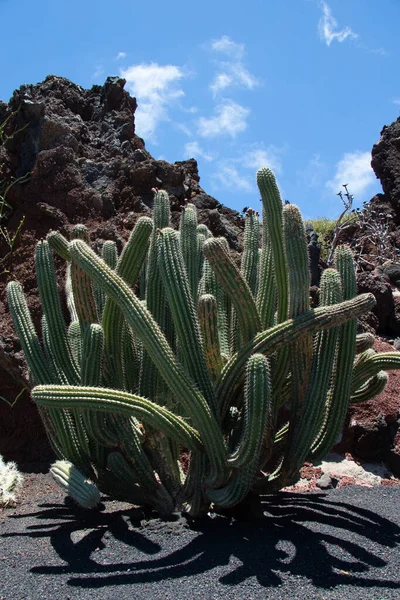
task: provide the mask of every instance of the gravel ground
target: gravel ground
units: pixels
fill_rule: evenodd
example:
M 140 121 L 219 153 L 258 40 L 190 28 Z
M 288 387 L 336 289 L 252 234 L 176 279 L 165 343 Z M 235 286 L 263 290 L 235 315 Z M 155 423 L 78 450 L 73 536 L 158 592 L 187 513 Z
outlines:
M 0 512 L 0 600 L 134 599 L 143 600 L 241 599 L 246 600 L 272 599 L 321 600 L 392 600 L 400 598 L 400 486 L 357 487 L 353 485 L 318 493 L 296 494 L 284 492 L 264 499 L 259 519 L 248 521 L 219 516 L 192 523 L 179 516 L 169 521 L 146 517 L 143 512 L 124 503 L 106 502 L 102 512 L 88 514 L 75 508 L 52 483 L 47 474 L 28 477 L 21 505 Z

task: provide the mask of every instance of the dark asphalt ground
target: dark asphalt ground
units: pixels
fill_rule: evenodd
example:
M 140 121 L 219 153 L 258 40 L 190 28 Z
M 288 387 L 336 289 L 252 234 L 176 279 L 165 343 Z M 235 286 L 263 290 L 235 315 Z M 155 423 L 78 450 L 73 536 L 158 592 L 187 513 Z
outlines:
M 330 600 L 400 600 L 400 486 L 371 488 L 348 486 L 325 493 L 296 494 L 282 493 L 265 499 L 262 506 L 264 517 L 254 521 L 240 521 L 218 516 L 189 525 L 181 516 L 168 522 L 157 519 L 143 520 L 143 513 L 120 503 L 107 503 L 105 512 L 89 516 L 75 510 L 56 493 L 44 493 L 41 502 L 28 501 L 17 510 L 8 510 L 0 516 L 0 600 L 56 600 L 77 599 L 156 600 L 229 599 L 257 600 L 261 599 Z

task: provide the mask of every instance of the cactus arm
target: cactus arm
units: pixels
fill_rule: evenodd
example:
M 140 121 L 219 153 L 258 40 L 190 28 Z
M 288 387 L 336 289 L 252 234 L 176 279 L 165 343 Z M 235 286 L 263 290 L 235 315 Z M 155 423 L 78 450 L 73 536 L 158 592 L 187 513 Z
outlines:
M 211 294 L 205 294 L 200 296 L 198 306 L 199 320 L 207 366 L 213 382 L 218 378 L 223 366 L 223 362 L 220 350 L 220 345 L 218 331 L 218 309 L 215 297 Z
M 55 373 L 49 368 L 49 364 L 43 351 L 33 323 L 27 303 L 23 293 L 21 285 L 14 280 L 7 285 L 7 298 L 14 326 L 18 336 L 26 359 L 34 380 L 36 384 L 54 383 L 57 381 Z
M 67 381 L 71 384 L 75 384 L 79 382 L 79 372 L 76 365 L 68 343 L 67 330 L 63 315 L 56 281 L 55 270 L 50 248 L 47 241 L 42 241 L 37 244 L 36 251 L 36 265 L 37 279 L 40 297 L 49 330 L 51 346 L 54 358 L 57 364 L 57 369 L 63 373 Z
M 247 467 L 254 462 L 258 464 L 259 455 L 266 430 L 270 432 L 271 426 L 270 377 L 270 367 L 267 359 L 261 354 L 253 354 L 248 361 L 246 368 L 246 377 L 244 401 L 244 414 L 242 420 L 242 429 L 239 444 L 228 458 L 228 465 L 235 468 Z
M 270 370 L 268 361 L 262 354 L 255 354 L 250 357 L 246 369 L 246 377 L 244 407 L 244 416 L 240 440 L 238 445 L 228 459 L 228 463 L 233 469 L 233 473 L 226 487 L 213 490 L 207 490 L 207 494 L 211 501 L 220 506 L 228 507 L 239 503 L 248 494 L 259 466 L 259 461 L 263 446 L 263 440 L 267 437 L 267 444 L 272 445 L 272 433 L 271 428 L 272 422 L 270 384 Z
M 217 397 L 224 408 L 221 413 L 225 415 L 227 407 L 236 387 L 242 383 L 242 375 L 248 358 L 255 352 L 270 355 L 289 342 L 294 342 L 303 335 L 307 334 L 311 335 L 317 331 L 334 327 L 371 310 L 375 303 L 375 297 L 371 294 L 362 294 L 353 299 L 327 307 L 320 307 L 309 311 L 293 319 L 277 325 L 270 329 L 260 333 L 252 340 L 243 346 L 237 354 L 230 359 L 223 369 L 217 383 Z
M 248 342 L 255 334 L 261 330 L 261 321 L 259 316 L 254 298 L 246 281 L 229 255 L 226 249 L 226 245 L 218 238 L 209 238 L 204 245 L 204 253 L 214 271 L 219 282 L 231 300 L 236 312 L 242 337 L 244 342 Z
M 285 206 L 283 210 L 284 234 L 288 269 L 289 287 L 289 318 L 295 318 L 310 309 L 309 295 L 310 279 L 308 252 L 306 234 L 298 206 L 291 204 Z M 292 388 L 291 415 L 289 426 L 288 445 L 283 468 L 293 465 L 293 452 L 299 430 L 309 378 L 312 356 L 312 338 L 310 334 L 301 338 L 296 342 L 290 345 L 291 382 Z M 276 368 L 279 369 L 279 360 Z
M 196 382 L 213 412 L 217 415 L 216 397 L 208 371 L 202 343 L 196 309 L 194 305 L 178 237 L 178 233 L 170 228 L 164 228 L 161 233 L 159 256 L 159 266 L 178 337 L 178 343 L 182 356 L 182 360 L 191 378 Z
M 144 398 L 116 390 L 101 388 L 70 386 L 58 386 L 48 385 L 46 386 L 36 386 L 32 392 L 33 399 L 40 406 L 54 408 L 68 408 L 91 409 L 111 413 L 115 412 L 130 416 L 134 416 L 153 427 L 162 431 L 169 436 L 190 449 L 202 449 L 202 443 L 198 431 L 170 411 Z
M 258 216 L 251 209 L 246 213 L 244 236 L 244 248 L 241 261 L 241 272 L 247 282 L 252 293 L 256 298 L 257 294 L 259 253 L 260 231 L 260 226 Z
M 324 426 L 314 442 L 310 455 L 313 460 L 317 460 L 325 455 L 335 443 L 342 428 L 350 400 L 352 374 L 356 348 L 356 334 L 357 320 L 354 316 L 340 327 L 337 355 L 332 376 L 333 382 L 326 408 L 326 414 Z M 345 302 L 356 298 L 356 278 L 352 254 L 349 248 L 343 246 L 337 248 L 334 255 L 336 268 L 340 274 L 342 282 L 343 296 Z
M 170 319 L 170 315 L 167 306 L 165 291 L 163 287 L 158 265 L 158 256 L 159 230 L 169 226 L 170 218 L 170 207 L 168 194 L 164 191 L 157 191 L 154 198 L 153 228 L 146 266 L 146 276 L 145 297 L 148 309 L 166 336 L 171 346 L 174 335 L 172 331 L 168 337 L 168 328 Z M 143 354 L 140 383 L 140 392 L 142 396 L 154 398 L 160 390 L 164 391 L 158 372 L 154 372 L 152 360 L 145 350 Z
M 322 427 L 324 416 L 324 409 L 331 382 L 332 372 L 336 356 L 339 327 L 332 328 L 318 332 L 315 337 L 314 347 L 310 375 L 310 382 L 304 400 L 304 407 L 300 420 L 292 438 L 290 436 L 290 421 L 289 425 L 289 434 L 282 470 L 279 474 L 280 480 L 278 484 L 282 487 L 297 479 L 299 470 L 305 461 L 312 443 Z M 340 303 L 342 299 L 341 279 L 339 273 L 334 269 L 326 269 L 322 274 L 320 286 L 320 305 L 325 306 Z
M 272 251 L 274 272 L 277 290 L 278 312 L 278 322 L 286 321 L 288 314 L 288 290 L 289 288 L 283 237 L 282 208 L 282 202 L 277 184 L 273 172 L 268 168 L 260 168 L 257 173 L 257 182 L 261 195 L 263 207 L 263 218 L 268 231 L 268 238 L 270 242 Z
M 95 508 L 100 502 L 100 492 L 94 483 L 86 479 L 84 475 L 71 463 L 67 461 L 56 461 L 51 467 L 50 472 L 53 478 L 82 508 L 89 509 Z
M 196 207 L 189 202 L 185 207 L 181 214 L 180 229 L 180 242 L 184 264 L 186 269 L 189 286 L 193 302 L 196 306 L 197 302 L 197 298 L 199 278 L 198 242 L 197 233 L 197 214 Z
M 353 394 L 371 378 L 378 374 L 382 370 L 386 371 L 400 369 L 400 352 L 389 352 L 387 353 L 377 353 L 369 356 L 363 361 L 358 363 L 355 367 L 352 375 L 351 388 L 351 393 Z
M 118 260 L 118 256 L 117 245 L 115 241 L 111 240 L 106 240 L 103 245 L 102 250 L 102 257 L 104 261 L 111 269 L 115 269 L 117 265 Z
M 229 355 L 229 335 L 228 316 L 231 310 L 231 303 L 224 290 L 219 283 L 213 270 L 208 260 L 204 258 L 203 267 L 203 274 L 199 286 L 199 295 L 206 294 L 212 294 L 216 298 L 218 310 L 218 330 L 221 350 L 221 354 Z M 228 251 L 229 247 L 225 239 L 221 238 L 222 243 L 225 241 L 226 250 Z M 204 254 L 204 245 L 203 247 L 203 256 Z
M 265 239 L 265 234 L 261 253 L 258 291 L 256 304 L 260 315 L 263 331 L 269 328 L 274 324 L 274 319 L 276 299 L 276 288 L 273 267 L 273 260 L 271 244 L 268 239 Z
M 81 328 L 78 320 L 72 320 L 68 328 L 68 342 L 75 361 L 77 365 L 81 365 L 82 355 L 82 337 Z
M 66 261 L 70 261 L 71 259 L 68 248 L 69 242 L 59 231 L 53 231 L 48 234 L 46 238 L 48 242 L 50 247 L 53 250 Z
M 382 370 L 375 375 L 366 381 L 367 382 L 363 385 L 353 393 L 350 398 L 350 404 L 356 404 L 367 401 L 377 396 L 384 391 L 389 378 L 387 373 Z
M 104 337 L 102 327 L 96 323 L 88 326 L 83 333 L 82 344 L 81 382 L 81 385 L 86 386 L 97 386 L 101 385 L 102 373 L 102 363 L 104 343 Z
M 111 298 L 107 298 L 103 312 L 102 325 L 104 330 L 105 344 L 105 353 L 107 360 L 107 370 L 109 378 L 109 385 L 112 384 L 112 387 L 120 387 L 124 377 L 125 366 L 124 363 L 124 356 L 121 350 L 123 346 L 124 326 L 124 317 L 120 307 Z M 143 217 L 138 220 L 134 229 L 131 234 L 129 239 L 123 250 L 115 268 L 115 272 L 122 278 L 129 287 L 133 287 L 137 281 L 148 249 L 150 236 L 152 229 L 152 221 L 147 217 Z
M 358 334 L 356 337 L 356 354 L 358 355 L 369 349 L 373 347 L 375 339 L 375 337 L 372 333 L 366 332 L 364 333 Z

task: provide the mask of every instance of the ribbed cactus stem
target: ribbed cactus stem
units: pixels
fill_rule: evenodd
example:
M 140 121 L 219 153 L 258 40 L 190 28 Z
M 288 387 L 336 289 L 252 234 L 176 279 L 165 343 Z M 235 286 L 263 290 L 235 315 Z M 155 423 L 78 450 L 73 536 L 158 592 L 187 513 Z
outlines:
M 211 294 L 205 294 L 200 296 L 198 306 L 199 320 L 205 356 L 207 367 L 212 379 L 215 380 L 219 375 L 223 366 L 223 360 L 221 354 L 219 337 L 218 332 L 218 309 L 215 297 Z
M 253 295 L 256 296 L 257 292 L 259 257 L 260 233 L 260 227 L 258 215 L 253 210 L 249 209 L 246 215 L 245 221 L 244 240 L 244 248 L 241 263 L 241 272 L 248 284 Z
M 306 459 L 311 445 L 321 429 L 323 421 L 325 403 L 332 377 L 332 371 L 336 356 L 339 327 L 332 328 L 318 332 L 315 336 L 312 360 L 310 371 L 310 382 L 304 400 L 303 409 L 295 429 L 291 434 L 291 427 L 292 415 L 289 424 L 289 436 L 282 468 L 282 485 L 289 483 L 298 476 L 298 472 Z M 339 273 L 334 269 L 326 269 L 322 274 L 320 286 L 320 306 L 329 306 L 340 303 L 342 299 L 341 279 Z
M 251 465 L 253 462 L 258 463 L 259 454 L 261 450 L 263 439 L 267 430 L 271 434 L 271 401 L 270 378 L 270 367 L 267 359 L 261 354 L 256 353 L 251 356 L 246 367 L 246 374 L 241 436 L 239 443 L 233 452 L 228 458 L 228 463 L 231 467 L 238 468 Z
M 180 246 L 178 233 L 170 228 L 164 228 L 161 233 L 159 256 L 159 266 L 178 337 L 178 344 L 181 351 L 182 361 L 186 367 L 189 374 L 197 384 L 204 395 L 210 407 L 216 416 L 217 410 L 215 393 L 208 370 L 204 354 L 196 308 L 193 302 L 190 286 Z
M 377 396 L 384 391 L 389 379 L 388 375 L 384 370 L 380 371 L 374 376 L 367 380 L 365 384 L 363 385 L 351 395 L 350 402 L 352 404 L 356 404 L 367 401 Z
M 351 380 L 351 393 L 354 394 L 361 386 L 365 384 L 368 379 L 376 375 L 381 371 L 396 370 L 400 368 L 400 352 L 389 352 L 387 353 L 380 353 L 372 354 L 364 360 L 359 362 L 354 369 Z
M 252 340 L 243 346 L 237 354 L 231 358 L 224 367 L 217 383 L 217 397 L 222 406 L 224 415 L 229 404 L 230 398 L 234 396 L 235 389 L 243 383 L 243 374 L 246 362 L 253 353 L 261 353 L 267 356 L 275 352 L 289 342 L 295 341 L 303 335 L 310 335 L 320 330 L 334 327 L 369 311 L 375 304 L 375 297 L 371 294 L 362 294 L 353 299 L 327 307 L 323 306 L 309 311 L 293 319 L 277 325 L 269 330 L 260 333 Z
M 36 270 L 39 293 L 45 317 L 49 328 L 52 351 L 59 370 L 64 374 L 67 381 L 71 384 L 77 384 L 80 379 L 79 372 L 68 343 L 67 329 L 62 310 L 57 284 L 54 264 L 49 245 L 47 241 L 42 241 L 37 244 L 36 251 Z
M 94 483 L 89 480 L 71 463 L 67 461 L 56 461 L 51 467 L 50 472 L 55 481 L 83 508 L 88 509 L 94 509 L 100 502 L 100 492 Z
M 227 251 L 226 246 L 219 238 L 210 238 L 205 242 L 204 249 L 204 253 L 214 271 L 219 282 L 231 300 L 236 312 L 242 337 L 245 342 L 251 339 L 255 334 L 261 330 L 261 321 L 259 316 L 254 298 L 246 281 Z
M 21 286 L 18 282 L 14 281 L 8 284 L 7 289 L 7 298 L 14 326 L 18 336 L 26 359 L 34 380 L 35 384 L 56 383 L 55 375 L 49 367 L 48 361 L 47 361 L 43 351 L 31 317 L 30 312 Z
M 356 337 L 356 354 L 358 355 L 369 349 L 373 347 L 375 341 L 375 337 L 372 333 L 366 332 L 364 333 L 358 334 Z
M 356 334 L 357 320 L 355 317 L 342 325 L 340 332 L 336 359 L 333 374 L 333 383 L 327 408 L 324 427 L 313 444 L 310 456 L 313 461 L 323 457 L 335 443 L 342 428 L 350 400 L 351 388 L 351 379 L 356 348 Z M 341 275 L 343 295 L 344 300 L 356 299 L 356 277 L 352 254 L 349 248 L 343 246 L 336 249 L 334 257 L 335 267 Z
M 271 246 L 273 261 L 273 265 L 277 289 L 278 313 L 278 322 L 286 321 L 288 314 L 288 288 L 289 290 L 283 235 L 282 210 L 282 202 L 279 190 L 273 173 L 269 168 L 265 167 L 258 170 L 257 175 L 257 182 L 261 195 L 263 206 L 263 218 L 268 231 L 268 236 Z
M 239 503 L 249 492 L 259 465 L 260 454 L 262 449 L 262 443 L 267 432 L 268 443 L 272 444 L 271 433 L 272 417 L 271 413 L 270 376 L 268 360 L 262 354 L 254 354 L 247 363 L 244 408 L 244 415 L 241 436 L 238 446 L 230 456 L 228 462 L 233 469 L 231 480 L 224 488 L 213 490 L 208 490 L 207 494 L 211 501 L 220 506 L 228 507 Z
M 185 207 L 181 214 L 180 229 L 180 241 L 183 259 L 187 273 L 187 277 L 189 282 L 189 286 L 192 296 L 193 302 L 197 304 L 197 297 L 199 278 L 198 251 L 197 226 L 197 214 L 196 207 L 189 202 Z
M 162 431 L 189 449 L 202 449 L 202 444 L 199 432 L 170 411 L 146 399 L 122 391 L 103 388 L 47 385 L 48 386 L 36 386 L 32 392 L 32 397 L 39 406 L 62 409 L 60 408 L 90 409 L 112 413 L 117 413 L 135 417 Z
M 105 304 L 103 312 L 102 323 L 105 339 L 105 351 L 107 363 L 108 376 L 112 385 L 121 388 L 124 376 L 124 371 L 130 367 L 125 367 L 124 360 L 124 354 L 122 353 L 124 329 L 124 317 L 120 307 L 109 297 Z M 133 287 L 137 281 L 149 247 L 149 242 L 152 229 L 152 221 L 147 217 L 142 217 L 137 222 L 127 242 L 115 267 L 115 271 L 125 282 L 129 287 Z
M 167 305 L 165 291 L 163 287 L 158 265 L 158 256 L 159 230 L 169 226 L 170 216 L 170 207 L 168 194 L 164 191 L 157 191 L 154 198 L 153 224 L 153 228 L 146 267 L 146 275 L 147 279 L 146 284 L 145 297 L 148 309 L 164 333 L 167 334 L 170 316 Z M 159 375 L 154 370 L 151 358 L 145 350 L 143 356 L 140 386 L 140 393 L 147 397 L 155 397 L 160 387 Z M 172 341 L 172 335 L 167 337 L 170 345 Z
M 69 261 L 70 257 L 68 247 L 69 242 L 59 231 L 53 231 L 48 234 L 46 238 L 50 246 L 56 253 L 67 261 Z
M 117 265 L 118 259 L 118 254 L 117 245 L 115 241 L 111 240 L 106 240 L 103 245 L 102 250 L 102 257 L 105 262 L 111 269 L 115 269 Z

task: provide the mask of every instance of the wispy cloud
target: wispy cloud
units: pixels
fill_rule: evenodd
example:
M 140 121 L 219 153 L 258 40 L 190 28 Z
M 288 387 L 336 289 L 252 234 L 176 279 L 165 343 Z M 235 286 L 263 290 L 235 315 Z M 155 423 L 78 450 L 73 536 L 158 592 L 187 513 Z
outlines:
M 234 42 L 229 36 L 225 35 L 211 43 L 211 50 L 216 54 L 225 55 L 226 60 L 216 61 L 217 67 L 217 72 L 210 86 L 214 97 L 220 92 L 233 85 L 240 86 L 250 89 L 252 89 L 259 84 L 257 78 L 252 75 L 245 66 L 243 62 L 245 51 L 245 45 Z
M 229 136 L 233 138 L 247 129 L 247 118 L 251 112 L 248 109 L 230 100 L 227 100 L 215 107 L 215 115 L 209 118 L 201 117 L 198 120 L 198 134 L 202 137 L 206 137 Z
M 127 81 L 127 86 L 129 90 L 138 100 L 138 108 L 135 115 L 136 127 L 138 134 L 154 141 L 156 129 L 159 123 L 163 121 L 169 120 L 168 110 L 168 106 L 184 95 L 183 91 L 177 84 L 184 76 L 184 72 L 181 67 L 174 65 L 161 65 L 153 62 L 151 63 L 143 63 L 119 70 L 121 74 Z
M 333 16 L 330 8 L 325 1 L 321 1 L 320 6 L 322 11 L 322 15 L 318 24 L 318 29 L 321 40 L 325 42 L 327 46 L 330 46 L 333 41 L 343 42 L 347 39 L 355 39 L 359 36 L 348 26 L 338 30 L 338 24 L 336 20 Z
M 370 152 L 356 151 L 352 153 L 345 153 L 340 161 L 336 164 L 336 172 L 333 178 L 326 183 L 326 187 L 334 193 L 338 193 L 342 188 L 343 184 L 348 184 L 350 193 L 354 195 L 356 199 L 360 199 L 366 191 L 369 186 L 375 182 L 375 175 L 371 167 L 371 156 Z
M 255 188 L 254 184 L 248 175 L 244 176 L 238 169 L 237 166 L 229 162 L 222 163 L 219 164 L 218 169 L 215 173 L 211 175 L 211 181 L 212 185 L 215 190 L 223 190 L 247 193 L 253 193 Z
M 126 52 L 121 52 L 123 51 L 119 52 L 118 53 L 115 58 L 117 59 L 115 60 L 119 60 L 125 58 L 127 56 Z
M 276 174 L 280 174 L 282 171 L 281 156 L 280 157 L 281 151 L 272 145 L 267 148 L 255 147 L 244 152 L 239 160 L 244 168 L 250 169 L 255 172 L 261 167 L 267 166 Z
M 261 144 L 253 144 L 243 147 L 237 156 L 218 161 L 216 164 L 216 170 L 211 176 L 211 182 L 214 189 L 257 195 L 256 176 L 256 171 L 263 166 L 268 166 L 277 174 L 282 173 L 281 154 L 284 151 L 272 145 L 266 148 Z
M 97 80 L 104 76 L 104 68 L 102 64 L 97 64 L 99 65 L 96 65 L 95 69 L 91 77 L 92 80 Z
M 396 105 L 400 105 L 400 98 L 396 98 L 395 100 L 394 98 L 392 102 Z
M 196 158 L 194 159 L 202 158 L 208 162 L 213 160 L 214 156 L 203 149 L 197 141 L 193 141 L 185 144 L 184 149 L 184 154 L 185 158 Z
M 322 162 L 320 154 L 315 153 L 308 162 L 305 167 L 298 171 L 297 172 L 297 176 L 299 185 L 306 186 L 310 188 L 315 189 L 320 187 L 323 181 L 323 175 L 326 170 L 326 165 Z

